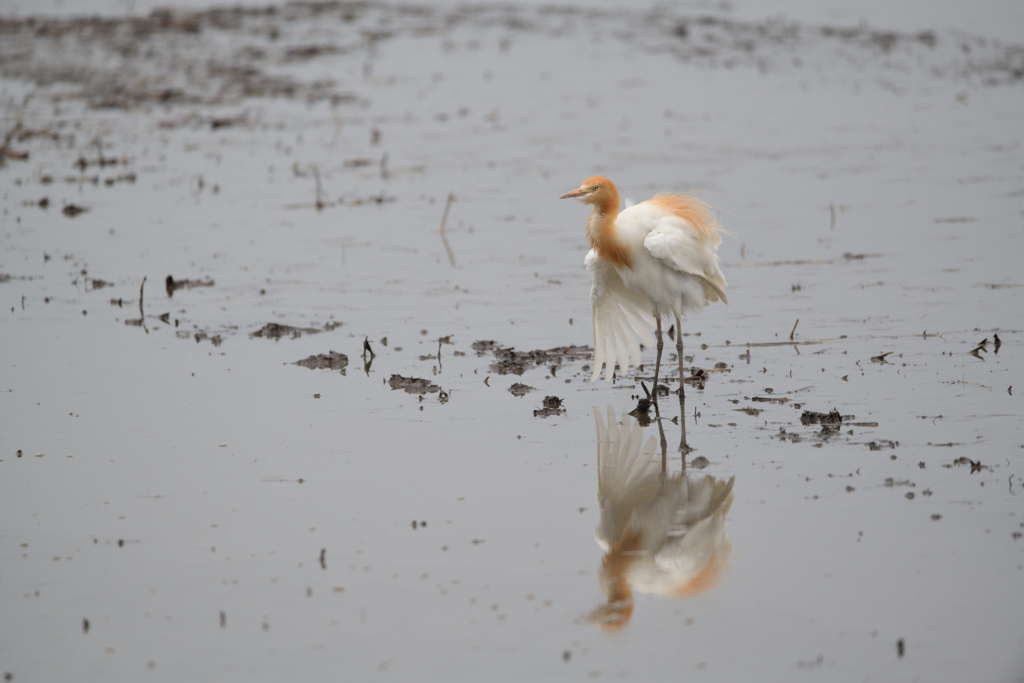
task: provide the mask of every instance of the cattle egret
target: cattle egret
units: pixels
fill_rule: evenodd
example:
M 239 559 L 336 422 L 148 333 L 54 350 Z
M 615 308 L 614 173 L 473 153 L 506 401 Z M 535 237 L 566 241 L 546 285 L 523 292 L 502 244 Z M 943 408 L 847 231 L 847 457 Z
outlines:
M 653 314 L 657 337 L 653 399 L 657 402 L 659 373 L 663 347 L 662 318 L 673 314 L 676 325 L 676 346 L 681 370 L 684 361 L 680 317 L 688 313 L 699 312 L 710 303 L 720 300 L 728 304 L 724 291 L 727 285 L 718 263 L 717 248 L 721 242 L 721 228 L 707 204 L 689 195 L 661 194 L 619 212 L 620 196 L 614 184 L 602 175 L 589 178 L 576 190 L 563 194 L 560 198 L 574 198 L 593 207 L 586 230 L 591 249 L 584 261 L 593 278 L 591 297 L 593 307 L 594 361 L 592 381 L 596 381 L 604 364 L 606 380 L 611 380 L 617 361 L 624 372 L 630 362 L 641 365 L 640 344 L 652 345 L 651 318 Z
M 602 515 L 594 537 L 605 553 L 601 564 L 600 579 L 608 601 L 591 614 L 591 619 L 605 630 L 619 630 L 629 622 L 633 611 L 633 592 L 679 597 L 701 593 L 716 585 L 726 570 L 732 547 L 726 528 L 728 514 L 732 504 L 735 476 L 725 481 L 709 475 L 683 472 L 668 474 L 664 441 L 660 463 L 656 457 L 656 444 L 653 435 L 644 443 L 642 430 L 637 421 L 624 413 L 619 421 L 611 407 L 607 407 L 607 424 L 595 406 L 594 413 L 597 437 L 598 471 L 598 498 Z

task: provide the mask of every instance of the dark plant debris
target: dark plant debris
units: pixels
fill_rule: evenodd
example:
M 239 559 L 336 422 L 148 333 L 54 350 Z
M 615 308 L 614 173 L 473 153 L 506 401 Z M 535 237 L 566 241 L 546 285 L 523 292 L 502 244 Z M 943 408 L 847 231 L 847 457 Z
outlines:
M 648 397 L 639 397 L 636 408 L 627 414 L 635 418 L 641 427 L 648 427 L 652 422 L 649 412 L 650 407 L 654 405 L 652 400 Z
M 86 284 L 86 291 L 89 291 L 101 289 L 105 287 L 113 286 L 112 282 L 107 281 L 97 278 L 86 278 L 85 282 Z
M 209 278 L 202 280 L 192 280 L 188 279 L 180 280 L 175 280 L 172 275 L 168 275 L 165 280 L 165 287 L 168 297 L 173 297 L 174 292 L 179 289 L 190 289 L 196 287 L 213 287 L 215 284 L 213 280 Z
M 546 396 L 543 400 L 543 409 L 533 411 L 534 417 L 546 417 L 560 415 L 566 412 L 564 408 L 562 408 L 562 399 L 555 396 Z
M 705 386 L 705 382 L 708 378 L 708 373 L 704 369 L 698 368 L 692 368 L 690 376 L 683 379 L 683 382 L 691 384 L 694 388 L 703 390 Z M 661 388 L 659 387 L 659 393 Z
M 770 397 L 754 396 L 749 399 L 753 402 L 761 402 L 783 404 L 788 403 L 791 399 L 784 397 Z
M 984 469 L 991 471 L 991 468 L 983 465 L 980 461 L 975 461 L 965 456 L 961 456 L 953 461 L 952 465 L 946 465 L 943 467 L 961 466 L 965 466 L 969 465 L 971 474 L 982 471 Z
M 968 352 L 971 355 L 984 361 L 985 360 L 981 353 L 983 352 L 987 353 L 988 349 L 987 346 L 989 341 L 986 337 L 974 348 Z M 995 339 L 995 351 L 997 354 L 1001 343 L 996 334 Z
M 508 390 L 509 392 L 518 397 L 522 397 L 526 394 L 532 391 L 537 390 L 533 387 L 517 382 L 512 385 Z
M 820 424 L 823 425 L 841 425 L 846 420 L 853 419 L 854 416 L 842 416 L 838 410 L 834 409 L 828 413 L 824 413 L 813 411 L 803 411 L 800 418 L 802 425 Z
M 191 335 L 187 332 L 184 333 L 184 338 L 193 337 L 197 344 L 205 340 L 209 340 L 215 347 L 219 347 L 222 343 L 223 339 L 219 334 L 211 335 L 204 331 L 199 331 Z M 126 324 L 133 322 L 131 321 L 125 320 Z

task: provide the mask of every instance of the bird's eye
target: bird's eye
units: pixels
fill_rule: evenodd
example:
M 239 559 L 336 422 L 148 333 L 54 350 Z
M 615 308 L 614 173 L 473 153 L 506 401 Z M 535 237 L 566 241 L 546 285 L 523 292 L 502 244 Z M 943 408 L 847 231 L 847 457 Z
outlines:
M 599 190 L 599 186 L 597 185 L 595 185 L 590 188 L 592 192 L 595 192 Z

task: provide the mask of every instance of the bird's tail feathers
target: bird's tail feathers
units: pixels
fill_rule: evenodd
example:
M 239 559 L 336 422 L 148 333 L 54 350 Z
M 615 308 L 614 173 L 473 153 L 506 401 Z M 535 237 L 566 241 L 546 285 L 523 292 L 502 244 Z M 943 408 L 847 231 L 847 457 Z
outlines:
M 705 276 L 702 281 L 705 297 L 709 303 L 719 300 L 728 305 L 728 300 L 724 291 L 725 287 L 725 283 L 724 279 L 720 277 L 714 278 Z

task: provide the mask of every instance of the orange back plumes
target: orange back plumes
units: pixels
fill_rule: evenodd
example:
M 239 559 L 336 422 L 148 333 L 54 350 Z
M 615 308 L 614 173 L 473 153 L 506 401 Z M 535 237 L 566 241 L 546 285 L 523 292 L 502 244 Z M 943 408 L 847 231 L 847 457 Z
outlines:
M 650 203 L 663 208 L 693 226 L 700 237 L 702 243 L 706 244 L 710 242 L 715 244 L 719 241 L 715 239 L 719 234 L 721 228 L 710 207 L 707 203 L 688 194 L 659 194 L 649 200 Z
M 670 594 L 676 597 L 681 597 L 699 594 L 712 588 L 720 582 L 727 566 L 724 558 L 715 555 L 710 558 L 708 563 L 700 572 L 674 587 Z

